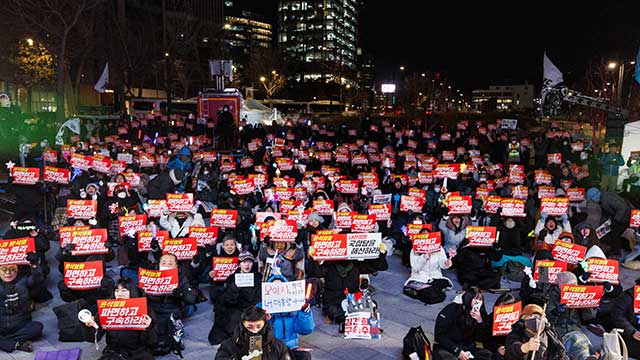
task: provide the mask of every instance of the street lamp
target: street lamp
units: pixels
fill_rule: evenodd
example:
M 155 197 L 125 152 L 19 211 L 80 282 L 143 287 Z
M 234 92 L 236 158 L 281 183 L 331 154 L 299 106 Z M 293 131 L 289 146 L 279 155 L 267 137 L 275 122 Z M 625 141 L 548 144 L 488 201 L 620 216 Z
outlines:
M 266 77 L 262 76 L 261 75 L 260 80 L 261 82 L 265 82 L 266 81 Z
M 231 28 L 231 24 L 227 23 L 225 24 L 224 25 L 224 29 L 226 30 L 230 30 Z
M 609 62 L 608 65 L 608 69 L 612 70 L 616 68 L 617 67 L 617 63 L 615 62 Z
M 405 67 L 404 66 L 400 66 L 400 70 L 403 71 L 405 70 Z
M 422 73 L 421 76 L 424 77 L 427 75 L 424 73 Z
M 27 38 L 26 41 L 27 42 L 29 46 L 33 46 L 34 44 L 34 40 L 31 38 Z

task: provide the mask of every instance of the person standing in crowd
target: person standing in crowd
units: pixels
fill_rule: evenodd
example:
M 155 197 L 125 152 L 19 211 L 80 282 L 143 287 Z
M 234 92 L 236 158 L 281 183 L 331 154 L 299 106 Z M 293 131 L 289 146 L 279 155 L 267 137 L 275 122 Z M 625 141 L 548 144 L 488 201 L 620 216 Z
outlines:
M 602 168 L 601 190 L 614 192 L 617 190 L 617 186 L 619 171 L 619 167 L 625 165 L 622 155 L 618 153 L 618 148 L 617 143 L 613 142 L 609 144 L 608 150 L 601 155 L 599 161 Z

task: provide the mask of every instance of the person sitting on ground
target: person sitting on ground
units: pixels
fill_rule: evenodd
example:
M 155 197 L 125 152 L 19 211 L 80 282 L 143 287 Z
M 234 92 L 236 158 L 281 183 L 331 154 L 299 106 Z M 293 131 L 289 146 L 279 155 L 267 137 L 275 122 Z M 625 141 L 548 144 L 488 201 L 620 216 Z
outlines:
M 513 324 L 511 333 L 507 337 L 505 343 L 506 350 L 505 355 L 505 360 L 522 360 L 531 359 L 530 353 L 535 351 L 535 355 L 532 360 L 569 360 L 563 344 L 560 340 L 558 335 L 550 324 L 546 321 L 543 308 L 535 304 L 528 304 L 523 308 L 522 315 L 519 321 Z
M 629 357 L 637 359 L 640 358 L 640 322 L 635 311 L 634 300 L 635 296 L 634 287 L 633 285 L 629 289 L 625 290 L 623 294 L 615 301 L 611 314 L 612 322 L 614 327 L 623 330 L 622 336 L 627 347 Z M 635 286 L 640 285 L 640 278 L 635 280 Z
M 566 214 L 562 215 L 559 222 L 555 217 L 549 216 L 543 212 L 535 227 L 534 232 L 537 238 L 536 245 L 536 250 L 540 249 L 551 250 L 561 234 L 564 233 L 570 233 L 572 232 L 570 223 Z
M 493 328 L 494 312 L 487 315 L 489 320 L 485 329 L 485 337 L 482 342 L 485 349 L 490 350 L 493 354 L 493 360 L 504 360 L 506 353 L 506 339 L 508 335 L 501 335 L 493 336 Z M 498 306 L 515 304 L 519 301 L 511 293 L 507 293 L 499 296 L 494 305 L 494 309 Z

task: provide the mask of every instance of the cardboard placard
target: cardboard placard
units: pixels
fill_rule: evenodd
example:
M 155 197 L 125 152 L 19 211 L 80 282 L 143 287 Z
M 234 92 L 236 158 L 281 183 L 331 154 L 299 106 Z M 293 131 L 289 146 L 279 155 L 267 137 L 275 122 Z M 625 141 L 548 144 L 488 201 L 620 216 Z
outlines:
M 146 230 L 147 220 L 147 214 L 140 214 L 142 215 L 122 216 L 118 217 L 118 223 L 119 227 L 120 235 L 127 235 L 130 231 L 137 232 Z
M 599 306 L 603 293 L 603 286 L 579 285 L 573 285 L 565 284 L 560 287 L 561 292 L 560 297 L 560 303 L 565 304 L 567 308 L 595 308 Z
M 493 323 L 492 336 L 503 336 L 507 335 L 511 333 L 511 329 L 513 324 L 520 320 L 521 313 L 522 307 L 522 302 L 519 302 L 512 304 L 496 306 L 494 307 L 493 318 Z
M 351 228 L 352 216 L 358 213 L 354 212 L 350 212 L 342 211 L 340 212 L 336 212 L 335 215 L 335 219 L 336 227 L 341 228 Z
M 488 226 L 467 226 L 466 231 L 466 236 L 469 240 L 469 246 L 474 247 L 491 247 L 496 240 L 497 235 L 496 231 L 496 227 Z
M 266 224 L 265 223 L 266 227 L 265 231 L 261 231 L 261 236 L 270 236 L 270 241 L 295 242 L 298 232 L 298 230 L 296 222 L 291 220 L 276 220 Z
M 639 314 L 640 312 L 640 285 L 635 285 L 634 288 L 634 312 L 635 314 Z
M 400 211 L 405 211 L 403 212 L 412 211 L 417 213 L 421 213 L 424 206 L 425 200 L 422 198 L 415 197 L 406 195 L 402 195 L 400 201 Z
M 460 164 L 438 164 L 434 170 L 434 177 L 442 179 L 447 178 L 456 180 L 460 171 Z
M 445 161 L 452 161 L 455 159 L 455 155 L 456 155 L 455 151 L 448 151 L 444 150 L 446 151 L 442 151 L 442 160 Z
M 538 269 L 541 267 L 548 267 L 548 281 L 555 284 L 557 276 L 560 272 L 564 272 L 567 271 L 567 262 L 559 260 L 537 260 L 534 265 L 534 271 L 533 275 L 535 281 L 539 280 L 539 273 Z
M 287 158 L 277 158 L 276 160 L 277 168 L 281 171 L 289 171 L 293 169 L 293 159 Z
M 140 267 L 138 271 L 138 284 L 141 289 L 144 290 L 145 294 L 153 296 L 170 295 L 172 294 L 173 290 L 177 288 L 179 284 L 179 278 L 178 267 L 164 270 L 151 270 Z
M 351 231 L 355 233 L 366 233 L 375 231 L 376 225 L 376 216 L 370 214 L 366 215 L 360 214 L 353 214 L 351 221 Z
M 498 208 L 502 206 L 502 198 L 499 196 L 493 195 L 489 195 L 484 202 L 483 206 L 486 213 L 493 214 L 497 213 Z
M 525 200 L 523 199 L 506 198 L 501 200 L 501 205 L 502 209 L 501 216 L 506 217 L 526 217 L 525 208 Z
M 97 209 L 97 200 L 67 200 L 67 215 L 69 218 L 80 219 L 90 219 L 96 217 Z
M 46 163 L 48 163 L 53 164 L 58 163 L 58 152 L 55 150 L 45 150 L 42 155 L 42 160 Z
M 278 201 L 289 200 L 294 196 L 294 189 L 290 187 L 277 187 L 273 190 L 274 198 L 274 199 Z
M 239 265 L 239 257 L 213 257 L 212 262 L 212 269 L 214 273 L 213 280 L 215 282 L 224 282 L 230 275 L 236 271 Z
M 163 254 L 172 254 L 176 256 L 180 260 L 192 260 L 197 253 L 197 246 L 196 239 L 191 237 L 186 238 L 172 239 L 164 239 L 160 244 Z
M 63 279 L 64 283 L 68 288 L 76 290 L 81 290 L 96 289 L 101 287 L 101 281 L 104 276 L 104 270 L 103 261 L 98 260 L 96 261 L 74 262 L 64 262 L 63 267 Z
M 348 313 L 345 319 L 344 334 L 344 339 L 380 339 L 381 337 L 378 328 L 372 329 L 371 318 L 371 312 L 367 311 L 360 312 Z M 380 324 L 379 313 L 378 316 L 374 321 L 378 324 Z
M 33 238 L 29 237 L 25 237 L 23 238 L 10 239 L 4 240 L 0 240 L 0 265 L 7 265 L 11 264 L 20 265 L 28 265 L 29 263 L 26 259 L 26 255 L 30 252 L 35 252 L 35 242 Z
M 20 185 L 33 185 L 37 183 L 40 179 L 40 169 L 36 168 L 22 167 L 14 166 L 11 170 L 12 180 L 13 178 L 13 184 Z
M 44 181 L 53 183 L 62 184 L 69 184 L 70 180 L 70 172 L 68 169 L 45 166 L 44 169 Z
M 214 226 L 206 227 L 194 226 L 189 227 L 189 237 L 195 238 L 198 247 L 205 247 L 205 245 L 212 245 L 216 244 L 219 232 L 219 228 Z
M 564 261 L 570 264 L 577 264 L 584 259 L 587 250 L 585 246 L 580 245 L 566 242 L 557 239 L 552 250 L 552 254 L 555 259 Z
M 586 199 L 585 190 L 584 188 L 569 188 L 566 190 L 566 194 L 569 199 L 570 202 L 581 202 L 585 200 Z
M 387 203 L 385 204 L 370 204 L 368 209 L 368 213 L 375 216 L 377 222 L 378 221 L 385 221 L 390 220 L 391 216 L 391 204 Z
M 147 213 L 148 217 L 153 218 L 158 218 L 162 216 L 165 210 L 168 211 L 167 205 L 166 204 L 166 200 L 154 199 L 149 199 L 147 205 Z
M 262 283 L 262 308 L 270 314 L 290 312 L 300 310 L 305 303 L 305 280 L 297 280 L 299 281 L 281 282 L 268 282 Z
M 358 180 L 341 180 L 336 183 L 336 190 L 343 194 L 357 194 L 359 189 L 359 184 Z
M 348 234 L 312 235 L 311 246 L 309 253 L 316 261 L 326 260 L 346 260 L 373 259 L 379 257 L 379 248 L 381 241 L 381 233 L 350 233 Z
M 629 227 L 634 228 L 640 227 L 640 209 L 632 209 L 631 212 L 630 218 L 630 222 Z
M 552 177 L 550 173 L 546 170 L 543 170 L 539 169 L 534 171 L 534 179 L 535 183 L 539 185 L 543 184 L 550 185 L 552 182 Z
M 71 255 L 75 256 L 79 255 L 106 254 L 109 250 L 105 245 L 107 238 L 107 229 L 90 229 L 86 230 L 82 230 L 72 231 L 68 241 L 76 247 L 71 251 Z
M 604 282 L 606 281 L 612 284 L 619 284 L 619 262 L 616 260 L 608 259 L 592 258 L 588 258 L 587 261 L 587 272 L 592 273 L 588 280 L 589 282 L 598 283 Z
M 111 158 L 108 157 L 103 155 L 94 155 L 92 164 L 91 166 L 95 171 L 107 174 L 110 172 L 112 164 Z
M 334 204 L 333 200 L 314 200 L 313 203 L 313 209 L 318 215 L 325 216 L 332 216 L 334 213 Z
M 524 166 L 522 165 L 510 164 L 509 167 L 508 175 L 509 183 L 514 184 L 522 184 L 526 181 L 525 180 Z
M 140 298 L 120 299 L 97 300 L 100 325 L 105 330 L 145 330 L 144 324 L 147 313 L 147 297 Z
M 140 231 L 137 233 L 138 239 L 138 252 L 147 252 L 151 251 L 151 242 L 153 238 L 153 234 L 152 231 Z M 170 238 L 169 231 L 159 230 L 156 233 L 156 239 L 158 243 L 162 243 L 166 239 Z
M 550 198 L 555 197 L 556 189 L 556 187 L 543 185 L 538 187 L 538 198 L 540 199 L 548 197 Z
M 554 164 L 561 164 L 562 162 L 562 154 L 560 153 L 553 153 L 551 154 L 547 154 L 547 162 L 549 165 Z
M 237 223 L 238 218 L 238 214 L 237 210 L 223 209 L 213 209 L 211 214 L 210 225 L 212 226 L 216 226 L 224 228 L 235 228 Z
M 512 194 L 513 198 L 526 200 L 528 197 L 528 192 L 529 188 L 526 186 L 520 185 L 518 185 L 512 188 Z
M 430 233 L 432 230 L 432 224 L 408 224 L 406 234 L 409 238 L 410 237 L 415 234 L 417 234 L 423 232 L 423 230 L 428 230 Z
M 470 214 L 472 210 L 472 205 L 473 207 L 471 196 L 449 196 L 447 199 L 447 206 L 449 210 L 449 214 Z
M 238 195 L 246 195 L 255 192 L 255 184 L 253 179 L 246 179 L 242 180 L 234 180 L 231 187 L 233 192 L 237 194 Z
M 438 252 L 442 247 L 442 243 L 441 234 L 438 230 L 438 232 L 422 233 L 411 235 L 411 239 L 414 252 L 419 254 L 428 253 Z
M 166 204 L 169 212 L 189 212 L 193 209 L 194 205 L 194 197 L 192 193 L 185 194 L 166 194 Z
M 569 198 L 542 198 L 541 200 L 540 213 L 546 213 L 550 216 L 560 216 L 568 213 L 569 203 Z
M 92 166 L 93 161 L 93 157 L 89 156 L 86 156 L 78 153 L 74 153 L 71 157 L 70 162 L 71 167 L 79 169 L 83 171 L 88 171 Z
M 286 213 L 286 220 L 290 220 L 295 221 L 298 223 L 306 223 L 311 212 L 310 210 L 306 210 L 302 211 L 298 210 L 291 210 Z

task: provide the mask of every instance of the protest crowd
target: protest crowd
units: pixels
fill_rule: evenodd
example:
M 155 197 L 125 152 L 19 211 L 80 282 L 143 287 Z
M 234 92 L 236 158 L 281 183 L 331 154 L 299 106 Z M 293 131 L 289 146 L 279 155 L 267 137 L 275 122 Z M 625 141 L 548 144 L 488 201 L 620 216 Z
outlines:
M 200 303 L 211 302 L 213 311 L 208 337 L 218 359 L 310 359 L 314 354 L 301 347 L 300 338 L 314 332 L 313 307 L 335 326 L 335 336 L 347 339 L 379 339 L 384 336 L 384 312 L 403 309 L 377 309 L 375 279 L 388 269 L 387 257 L 399 256 L 406 270 L 406 281 L 396 293 L 426 304 L 442 303 L 457 283 L 464 289 L 437 315 L 434 329 L 409 328 L 402 355 L 410 359 L 502 360 L 593 359 L 616 353 L 617 328 L 631 357 L 640 358 L 640 287 L 622 288 L 619 267 L 640 270 L 640 160 L 637 152 L 625 160 L 614 142 L 598 153 L 586 142 L 552 124 L 534 132 L 493 121 L 460 121 L 454 124 L 364 119 L 354 126 L 314 124 L 303 116 L 286 124 L 221 126 L 194 117 L 142 115 L 129 121 L 105 121 L 89 135 L 66 134 L 65 145 L 55 147 L 45 140 L 33 145 L 22 164 L 12 164 L 8 190 L 18 201 L 10 228 L 0 243 L 0 351 L 33 351 L 43 332 L 57 332 L 60 342 L 96 342 L 105 337 L 101 359 L 148 359 L 172 353 L 182 357 L 190 319 Z M 58 329 L 45 328 L 30 315 L 58 295 L 65 303 L 54 308 Z M 585 332 L 605 337 L 603 349 L 596 349 Z M 492 309 L 484 302 L 487 292 L 502 292 Z M 625 165 L 629 169 L 623 180 L 617 176 Z M 432 344 L 424 335 L 433 333 Z

